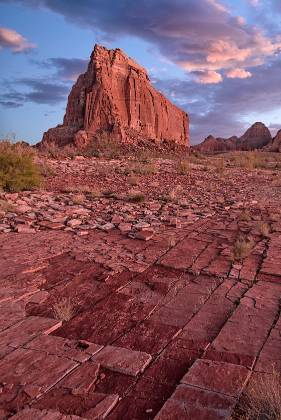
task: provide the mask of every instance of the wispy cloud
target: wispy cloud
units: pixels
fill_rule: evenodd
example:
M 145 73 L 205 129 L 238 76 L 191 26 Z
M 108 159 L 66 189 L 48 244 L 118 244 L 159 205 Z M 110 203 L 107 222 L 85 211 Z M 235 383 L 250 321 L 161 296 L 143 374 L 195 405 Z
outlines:
M 20 34 L 14 30 L 8 28 L 0 27 L 0 49 L 3 48 L 7 48 L 11 50 L 11 51 L 15 53 L 19 53 L 26 52 L 32 49 L 36 48 L 36 45 L 29 42 Z
M 6 108 L 16 108 L 22 106 L 27 102 L 31 102 L 39 104 L 55 105 L 65 101 L 70 87 L 68 84 L 63 84 L 44 79 L 28 78 L 22 79 L 15 79 L 8 82 L 6 81 L 4 87 L 2 84 L 2 92 L 0 95 L 0 105 Z

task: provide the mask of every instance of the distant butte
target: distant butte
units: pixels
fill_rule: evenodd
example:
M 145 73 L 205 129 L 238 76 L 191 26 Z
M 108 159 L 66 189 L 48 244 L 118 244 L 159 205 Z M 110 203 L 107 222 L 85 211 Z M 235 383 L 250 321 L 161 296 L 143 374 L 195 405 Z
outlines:
M 74 144 L 79 147 L 85 147 L 97 138 L 101 138 L 128 143 L 150 140 L 157 143 L 168 142 L 183 146 L 189 146 L 189 119 L 186 113 L 174 105 L 152 86 L 146 70 L 132 60 L 121 49 L 109 50 L 102 46 L 96 45 L 93 52 L 86 72 L 79 76 L 70 93 L 63 124 L 48 130 L 43 137 L 42 144 L 54 143 L 59 146 Z
M 272 141 L 272 137 L 270 131 L 262 122 L 257 122 L 251 126 L 240 138 L 233 136 L 227 139 L 223 138 L 216 138 L 211 135 L 206 138 L 203 142 L 199 144 L 194 146 L 194 149 L 199 151 L 202 153 L 207 153 L 209 154 L 234 150 L 243 150 L 241 151 L 260 149 L 264 148 L 268 150 L 275 149 L 279 147 L 278 136 L 276 136 L 276 142 Z

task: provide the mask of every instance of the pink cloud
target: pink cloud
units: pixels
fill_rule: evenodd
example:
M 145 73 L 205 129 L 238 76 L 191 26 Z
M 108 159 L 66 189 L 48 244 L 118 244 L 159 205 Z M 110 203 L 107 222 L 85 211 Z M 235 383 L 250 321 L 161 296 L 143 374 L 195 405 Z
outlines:
M 218 39 L 207 42 L 201 45 L 198 50 L 196 56 L 191 54 L 190 59 L 178 61 L 178 65 L 188 72 L 217 72 L 223 70 L 229 70 L 228 74 L 237 74 L 233 77 L 246 78 L 252 75 L 244 68 L 255 67 L 264 63 L 267 57 L 280 53 L 281 49 L 281 37 L 278 37 L 273 40 L 266 38 L 261 32 L 256 31 L 250 38 L 239 42 L 241 40 Z
M 223 78 L 222 78 L 221 74 L 215 71 L 197 71 L 192 73 L 195 75 L 195 79 L 198 83 L 205 84 L 217 84 L 221 82 L 222 82 Z
M 236 68 L 238 69 L 233 69 L 228 71 L 226 74 L 227 77 L 233 79 L 235 78 L 244 79 L 251 77 L 252 77 L 252 73 L 244 69 Z
M 18 53 L 27 51 L 36 47 L 34 44 L 28 42 L 26 38 L 25 38 L 14 30 L 2 27 L 0 27 L 0 49 L 3 48 L 10 48 L 13 52 Z

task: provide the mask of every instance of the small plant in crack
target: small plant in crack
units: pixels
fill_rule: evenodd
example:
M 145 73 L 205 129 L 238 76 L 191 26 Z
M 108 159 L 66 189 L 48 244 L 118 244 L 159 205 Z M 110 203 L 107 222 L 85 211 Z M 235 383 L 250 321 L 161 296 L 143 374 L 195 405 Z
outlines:
M 69 321 L 74 315 L 74 307 L 73 303 L 70 298 L 65 297 L 60 300 L 53 305 L 53 312 L 56 319 L 63 321 Z
M 236 240 L 233 247 L 232 254 L 232 258 L 233 262 L 241 262 L 247 257 L 250 255 L 255 244 L 252 238 L 245 237 L 243 236 L 239 236 Z
M 268 223 L 261 221 L 258 225 L 258 229 L 262 237 L 267 238 L 270 234 L 270 227 Z
M 281 420 L 281 377 L 279 372 L 273 368 L 273 372 L 271 374 L 267 374 L 254 380 L 252 384 L 249 385 L 245 393 L 242 397 L 236 411 L 239 412 L 238 417 L 232 417 L 247 420 Z

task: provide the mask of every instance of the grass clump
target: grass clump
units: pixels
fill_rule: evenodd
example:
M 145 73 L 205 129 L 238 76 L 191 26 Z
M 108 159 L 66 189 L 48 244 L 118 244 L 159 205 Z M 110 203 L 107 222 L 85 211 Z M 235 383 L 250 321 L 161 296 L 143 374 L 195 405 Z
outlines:
M 240 214 L 239 219 L 241 221 L 246 222 L 250 222 L 252 219 L 250 213 L 248 211 L 244 211 Z
M 223 177 L 223 176 L 225 172 L 225 161 L 223 157 L 222 157 L 218 159 L 217 158 L 216 164 L 216 168 L 219 176 L 222 177 Z
M 131 169 L 133 173 L 140 175 L 151 175 L 157 173 L 157 168 L 155 164 L 151 163 L 145 163 L 137 162 Z
M 252 385 L 249 386 L 238 407 L 239 411 L 241 410 L 243 414 L 239 418 L 246 420 L 281 420 L 281 392 L 280 373 L 274 370 L 271 375 L 265 375 L 255 380 Z
M 78 194 L 80 193 L 76 194 L 72 197 L 72 199 L 73 203 L 78 205 L 82 204 L 85 200 L 85 195 L 83 194 Z
M 262 237 L 267 238 L 270 234 L 270 227 L 268 223 L 261 221 L 258 225 L 258 229 Z
M 254 246 L 254 241 L 250 238 L 249 238 L 241 236 L 236 239 L 236 240 L 233 247 L 232 257 L 233 261 L 236 261 L 241 262 L 247 257 L 250 255 Z
M 127 198 L 128 201 L 134 203 L 141 203 L 145 201 L 145 196 L 144 194 L 140 192 L 135 192 L 137 193 L 130 193 Z
M 30 147 L 17 144 L 13 144 L 7 141 L 2 141 L 0 144 L 0 189 L 10 192 L 15 192 L 34 189 L 39 187 L 42 182 L 42 178 L 39 166 L 34 161 L 34 152 Z
M 62 298 L 61 300 L 53 305 L 53 312 L 56 319 L 63 321 L 68 321 L 73 317 L 74 313 L 74 308 L 72 303 L 70 299 L 68 298 Z
M 178 161 L 177 166 L 177 173 L 181 175 L 185 175 L 189 173 L 191 170 L 191 168 L 190 161 L 186 159 L 184 160 L 182 160 Z

